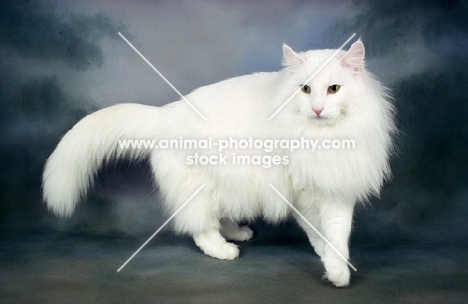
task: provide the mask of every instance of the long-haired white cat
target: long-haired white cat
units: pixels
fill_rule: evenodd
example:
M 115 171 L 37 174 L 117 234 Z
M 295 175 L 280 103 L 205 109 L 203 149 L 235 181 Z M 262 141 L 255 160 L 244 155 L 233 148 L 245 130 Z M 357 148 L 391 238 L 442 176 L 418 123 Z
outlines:
M 308 83 L 304 83 L 336 50 L 314 50 L 298 54 L 284 44 L 284 70 L 272 73 L 259 73 L 230 79 L 197 89 L 185 97 L 208 119 L 203 120 L 182 100 L 159 107 L 131 104 L 122 104 L 100 110 L 82 119 L 62 139 L 46 164 L 43 176 L 43 194 L 49 208 L 59 216 L 70 216 L 93 182 L 94 175 L 103 163 L 122 157 L 149 159 L 157 183 L 163 196 L 168 214 L 173 214 L 203 184 L 207 184 L 173 219 L 176 232 L 189 233 L 204 253 L 214 258 L 231 260 L 239 256 L 239 247 L 227 241 L 246 241 L 253 237 L 250 227 L 237 225 L 242 221 L 248 221 L 260 216 L 274 223 L 293 215 L 307 234 L 314 249 L 324 263 L 325 277 L 335 285 L 340 287 L 349 285 L 350 272 L 346 262 L 300 217 L 292 213 L 290 208 L 269 185 L 273 185 L 345 258 L 349 258 L 348 241 L 351 229 L 353 209 L 356 203 L 378 194 L 383 183 L 390 176 L 389 157 L 392 152 L 392 136 L 396 132 L 392 104 L 385 88 L 365 69 L 364 60 L 365 50 L 362 41 L 356 41 L 347 52 L 341 51 Z M 214 140 L 231 138 L 238 139 L 275 139 L 354 140 L 354 149 L 298 149 L 294 151 L 277 148 L 269 154 L 263 150 L 247 151 L 236 147 L 223 151 L 228 161 L 223 165 L 189 165 L 186 158 L 197 153 L 204 155 L 217 155 L 219 151 L 171 149 L 121 149 L 118 140 L 206 139 L 210 137 Z M 288 161 L 269 167 L 251 164 L 238 165 L 232 163 L 234 155 L 277 155 Z M 297 89 L 301 89 L 276 116 L 268 120 Z

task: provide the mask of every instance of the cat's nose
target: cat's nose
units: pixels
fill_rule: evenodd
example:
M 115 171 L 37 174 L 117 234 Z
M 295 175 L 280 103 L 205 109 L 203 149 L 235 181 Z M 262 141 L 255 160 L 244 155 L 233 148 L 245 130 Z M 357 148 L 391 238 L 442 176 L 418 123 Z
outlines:
M 323 108 L 312 108 L 312 109 L 318 117 L 319 115 L 320 117 L 321 112 L 322 114 Z

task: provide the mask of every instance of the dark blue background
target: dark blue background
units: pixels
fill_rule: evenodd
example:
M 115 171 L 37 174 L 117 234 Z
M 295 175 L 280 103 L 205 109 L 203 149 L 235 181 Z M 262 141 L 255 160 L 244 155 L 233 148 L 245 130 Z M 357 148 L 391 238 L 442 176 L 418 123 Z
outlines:
M 390 283 L 410 294 L 423 294 L 433 300 L 440 297 L 443 279 L 455 300 L 464 299 L 463 286 L 467 287 L 467 273 L 457 266 L 465 260 L 468 229 L 468 97 L 468 6 L 462 1 L 357 1 L 338 6 L 339 14 L 334 12 L 334 4 L 295 2 L 285 14 L 286 19 L 276 23 L 267 20 L 281 16 L 272 3 L 262 12 L 260 3 L 250 6 L 246 3 L 231 7 L 226 3 L 218 6 L 246 16 L 242 23 L 251 23 L 254 28 L 269 28 L 273 23 L 286 29 L 270 41 L 284 41 L 299 49 L 337 47 L 353 32 L 360 35 L 366 46 L 368 66 L 392 91 L 398 111 L 398 123 L 401 133 L 397 141 L 399 153 L 391 160 L 395 178 L 384 187 L 381 197 L 357 207 L 351 246 L 361 266 L 374 264 L 354 286 L 374 286 L 369 277 L 381 274 L 380 270 L 391 264 L 396 267 L 386 275 L 412 277 L 413 283 L 424 277 L 430 283 L 417 285 L 413 289 L 399 285 L 396 279 Z M 41 200 L 41 173 L 44 163 L 63 134 L 83 116 L 112 102 L 103 103 L 97 100 L 83 80 L 90 73 L 104 69 L 114 61 L 139 60 L 117 35 L 120 30 L 143 46 L 145 40 L 134 34 L 124 18 L 117 19 L 110 13 L 93 14 L 57 3 L 36 4 L 25 1 L 1 1 L 0 9 L 0 232 L 2 243 L 2 267 L 10 271 L 23 269 L 17 257 L 40 261 L 44 258 L 51 268 L 55 260 L 71 263 L 77 253 L 70 242 L 71 254 L 66 248 L 67 237 L 77 238 L 77 244 L 93 244 L 104 251 L 94 248 L 87 253 L 105 261 L 105 243 L 116 250 L 123 250 L 109 269 L 117 268 L 167 217 L 159 209 L 157 190 L 152 189 L 151 175 L 145 162 L 134 164 L 124 162 L 107 166 L 100 173 L 96 188 L 71 219 L 62 221 L 49 214 Z M 265 267 L 254 264 L 265 260 L 261 248 L 298 247 L 300 252 L 313 256 L 304 236 L 293 222 L 270 227 L 260 220 L 254 226 L 259 233 L 250 250 L 259 250 L 258 259 L 243 266 L 241 257 L 238 267 L 249 267 L 255 273 Z M 226 72 L 210 74 L 203 80 L 212 82 L 240 74 L 258 71 L 280 69 L 281 44 L 259 46 L 249 37 L 239 65 Z M 288 18 L 308 18 L 300 11 L 315 5 L 327 12 L 327 22 L 319 32 L 288 29 Z M 170 228 L 161 234 L 161 244 L 188 247 L 196 260 L 208 267 L 221 264 L 203 260 L 188 238 L 180 237 L 180 241 L 170 241 Z M 105 43 L 120 46 L 126 53 L 112 58 Z M 197 17 L 198 11 L 192 12 L 180 3 L 180 15 Z M 425 265 L 443 277 L 439 280 L 422 271 Z M 322 268 L 315 257 L 316 268 L 310 276 L 318 280 Z M 183 32 L 173 32 L 176 37 L 191 35 L 189 20 Z M 141 102 L 160 105 L 178 98 L 167 99 Z M 187 87 L 187 92 L 203 84 L 194 79 Z M 415 255 L 426 257 L 426 261 L 407 262 Z M 8 295 L 17 297 L 14 287 L 8 287 Z M 273 284 L 276 271 L 266 273 Z M 278 253 L 295 260 L 294 254 L 289 252 Z M 201 43 L 195 44 L 201 49 L 214 48 Z M 275 293 L 260 287 L 257 296 L 261 299 L 261 291 Z M 438 290 L 433 295 L 420 291 L 434 289 Z M 223 41 L 233 48 L 237 41 Z M 268 48 L 267 57 L 262 56 L 262 48 Z M 352 8 L 349 15 L 342 17 L 348 7 Z M 157 31 L 149 29 L 154 37 L 159 36 Z M 257 10 L 259 15 L 257 20 L 251 9 Z M 148 69 L 142 63 L 136 70 Z M 136 9 L 145 10 L 143 6 L 133 5 Z M 186 289 L 182 294 L 195 295 Z M 155 8 L 167 5 L 154 3 Z M 166 275 L 176 276 L 168 269 Z M 101 85 L 106 87 L 106 81 L 101 79 Z M 36 272 L 38 280 L 44 274 Z M 241 293 L 242 285 L 235 285 Z M 328 285 L 317 285 L 319 290 Z

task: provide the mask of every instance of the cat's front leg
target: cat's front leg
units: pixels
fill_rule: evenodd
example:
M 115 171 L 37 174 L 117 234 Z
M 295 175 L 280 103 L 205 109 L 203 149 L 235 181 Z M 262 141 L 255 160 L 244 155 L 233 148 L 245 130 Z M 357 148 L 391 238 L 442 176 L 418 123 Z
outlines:
M 350 279 L 350 271 L 346 261 L 349 259 L 349 252 L 348 243 L 351 230 L 354 203 L 331 200 L 320 202 L 319 213 L 320 232 L 330 244 L 326 243 L 323 248 L 321 259 L 324 264 L 326 272 L 324 277 L 338 287 L 345 287 L 349 285 Z
M 306 205 L 298 208 L 301 214 L 304 218 L 295 213 L 294 214 L 295 219 L 301 227 L 306 233 L 309 240 L 316 254 L 321 258 L 323 255 L 324 246 L 326 245 L 325 241 L 320 237 L 314 229 L 320 230 L 319 216 L 317 206 L 313 205 Z

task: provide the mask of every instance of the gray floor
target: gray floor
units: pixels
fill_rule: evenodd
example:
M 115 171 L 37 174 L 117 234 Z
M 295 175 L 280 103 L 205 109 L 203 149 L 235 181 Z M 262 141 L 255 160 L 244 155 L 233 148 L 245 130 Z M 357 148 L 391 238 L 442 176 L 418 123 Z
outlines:
M 340 290 L 321 280 L 323 266 L 304 238 L 281 233 L 280 227 L 257 225 L 258 237 L 241 245 L 242 253 L 240 258 L 234 261 L 219 261 L 203 255 L 188 237 L 175 236 L 168 232 L 156 236 L 119 274 L 117 270 L 146 239 L 114 235 L 101 236 L 90 234 L 51 233 L 5 234 L 1 237 L 0 250 L 0 289 L 3 303 L 47 302 L 60 303 L 76 302 L 87 303 L 95 302 L 202 303 L 301 303 L 316 302 L 339 303 L 362 303 L 366 302 L 385 303 L 468 303 L 468 248 L 456 247 L 429 248 L 408 243 L 389 246 L 371 246 L 357 243 L 352 246 L 352 262 L 359 270 L 352 274 L 351 287 Z

